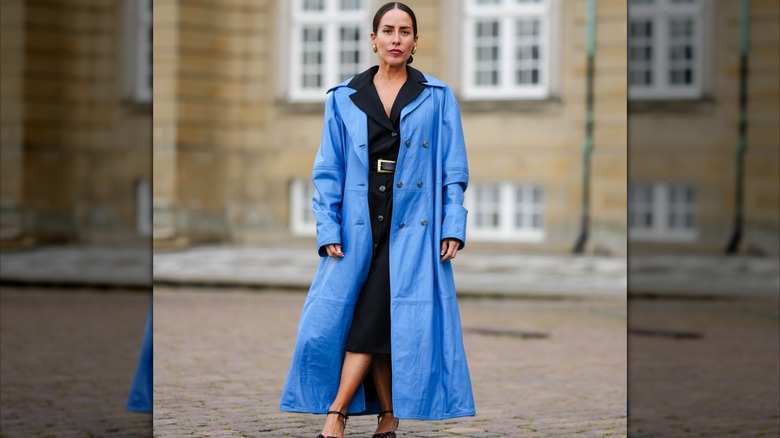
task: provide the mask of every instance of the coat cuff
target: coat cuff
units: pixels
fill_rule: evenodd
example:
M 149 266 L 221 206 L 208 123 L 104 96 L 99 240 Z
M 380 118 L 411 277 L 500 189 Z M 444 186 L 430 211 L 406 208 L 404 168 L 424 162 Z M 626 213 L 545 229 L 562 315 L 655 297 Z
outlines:
M 320 224 L 317 228 L 317 246 L 319 257 L 324 257 L 328 255 L 324 247 L 330 244 L 341 244 L 340 227 L 334 224 Z
M 461 241 L 458 250 L 464 249 L 466 238 L 466 229 L 467 209 L 461 205 L 455 204 L 448 204 L 443 206 L 444 217 L 443 218 L 441 239 L 451 238 Z

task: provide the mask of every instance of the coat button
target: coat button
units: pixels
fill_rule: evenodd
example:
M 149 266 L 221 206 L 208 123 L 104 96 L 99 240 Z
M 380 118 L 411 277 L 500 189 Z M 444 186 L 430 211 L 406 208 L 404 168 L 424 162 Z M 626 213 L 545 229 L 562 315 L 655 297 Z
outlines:
M 378 215 L 377 217 L 377 221 L 381 223 L 382 221 L 383 223 L 384 217 L 382 215 Z
M 403 222 L 402 221 L 399 225 L 399 228 L 403 228 L 405 227 L 405 223 Z
M 417 187 L 423 187 L 423 181 L 419 181 L 417 185 L 419 186 Z
M 429 145 L 428 141 L 424 141 L 423 143 L 423 147 L 426 147 L 426 149 Z
M 397 132 L 393 131 L 392 133 L 391 131 L 391 136 L 394 137 L 395 137 L 399 134 Z
M 407 140 L 405 143 L 406 147 L 410 147 L 411 145 L 411 141 Z
M 426 224 L 427 226 L 427 220 L 424 219 L 421 221 L 421 225 L 425 226 Z
M 383 193 L 386 191 L 386 186 L 384 185 L 380 185 L 382 186 L 379 186 L 378 190 Z
M 398 181 L 400 182 L 397 183 L 397 187 L 400 188 L 404 187 L 403 186 L 403 182 Z

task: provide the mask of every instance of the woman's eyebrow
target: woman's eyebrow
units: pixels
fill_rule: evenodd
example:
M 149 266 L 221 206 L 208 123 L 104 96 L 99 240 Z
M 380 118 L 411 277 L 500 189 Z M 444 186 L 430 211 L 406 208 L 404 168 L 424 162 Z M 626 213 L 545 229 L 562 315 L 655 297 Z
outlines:
M 384 27 L 382 28 L 386 28 L 393 29 L 394 27 L 394 26 L 386 24 L 382 26 Z M 400 26 L 401 29 L 411 29 L 411 27 L 409 26 Z

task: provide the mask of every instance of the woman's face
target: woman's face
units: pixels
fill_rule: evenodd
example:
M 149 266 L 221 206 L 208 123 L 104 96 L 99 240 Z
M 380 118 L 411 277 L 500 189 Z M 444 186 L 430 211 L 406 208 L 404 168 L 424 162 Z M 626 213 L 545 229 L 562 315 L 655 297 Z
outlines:
M 384 14 L 381 19 L 376 33 L 371 34 L 372 43 L 376 45 L 380 63 L 384 63 L 392 66 L 405 66 L 413 48 L 416 44 L 417 38 L 414 33 L 411 17 L 405 12 L 399 9 L 391 9 Z

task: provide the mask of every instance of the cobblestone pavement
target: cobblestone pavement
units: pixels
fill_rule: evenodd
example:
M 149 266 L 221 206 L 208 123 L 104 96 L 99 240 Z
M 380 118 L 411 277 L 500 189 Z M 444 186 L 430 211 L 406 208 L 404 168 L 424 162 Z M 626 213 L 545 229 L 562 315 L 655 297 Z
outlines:
M 151 415 L 126 412 L 125 406 L 140 352 L 144 326 L 150 303 L 150 294 L 115 290 L 109 293 L 75 289 L 65 290 L 3 287 L 0 293 L 0 398 L 0 437 L 52 437 L 129 436 L 136 437 L 151 436 Z
M 471 299 L 460 300 L 464 335 L 478 411 L 476 417 L 434 422 L 402 420 L 399 432 L 402 437 L 626 436 L 626 300 L 617 298 L 598 300 L 564 301 Z M 155 394 L 154 419 L 155 437 L 207 436 L 244 437 L 315 437 L 320 431 L 323 416 L 283 413 L 277 407 L 290 361 L 296 329 L 305 294 L 293 292 L 252 292 L 244 290 L 214 290 L 156 287 L 155 294 Z M 375 416 L 350 417 L 347 436 L 371 436 L 375 426 Z
M 780 437 L 780 304 L 776 298 L 768 299 L 697 301 L 633 300 L 629 302 L 629 365 L 630 437 Z

